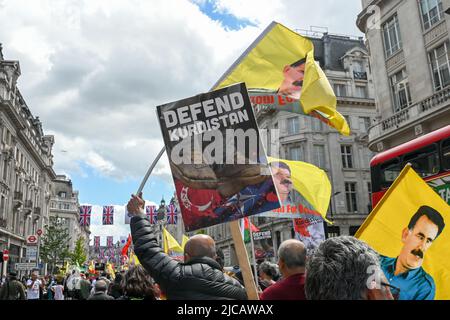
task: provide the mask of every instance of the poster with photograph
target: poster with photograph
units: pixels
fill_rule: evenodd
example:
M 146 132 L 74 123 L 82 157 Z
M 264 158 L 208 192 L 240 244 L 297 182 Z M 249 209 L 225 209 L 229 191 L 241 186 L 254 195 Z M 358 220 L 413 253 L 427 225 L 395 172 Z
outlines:
M 269 168 L 250 100 L 245 85 L 241 83 L 157 107 L 158 116 L 175 185 L 178 200 L 186 231 L 192 231 L 272 210 L 281 207 Z

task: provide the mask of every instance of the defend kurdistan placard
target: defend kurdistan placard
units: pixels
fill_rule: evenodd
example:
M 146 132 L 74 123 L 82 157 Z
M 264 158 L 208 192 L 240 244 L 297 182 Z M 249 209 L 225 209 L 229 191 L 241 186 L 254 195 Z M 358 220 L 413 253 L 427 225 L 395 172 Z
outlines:
M 156 107 L 172 172 L 178 199 L 186 231 L 191 231 L 234 220 L 247 216 L 269 211 L 281 207 L 269 168 L 250 100 L 245 85 L 241 83 L 214 91 Z

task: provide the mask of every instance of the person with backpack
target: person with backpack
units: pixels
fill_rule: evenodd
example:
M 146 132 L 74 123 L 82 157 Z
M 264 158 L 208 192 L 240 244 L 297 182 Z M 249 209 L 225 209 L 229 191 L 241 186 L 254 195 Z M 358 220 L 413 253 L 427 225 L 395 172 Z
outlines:
M 26 300 L 25 292 L 25 288 L 22 283 L 18 280 L 17 279 L 17 273 L 13 271 L 9 272 L 9 277 L 1 288 L 0 291 L 0 300 Z

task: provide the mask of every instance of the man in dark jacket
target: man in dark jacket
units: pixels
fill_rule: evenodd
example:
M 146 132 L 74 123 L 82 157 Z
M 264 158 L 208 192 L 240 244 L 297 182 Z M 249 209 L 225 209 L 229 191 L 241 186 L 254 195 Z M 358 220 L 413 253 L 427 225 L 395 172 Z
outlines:
M 133 195 L 127 206 L 128 213 L 133 216 L 130 224 L 135 253 L 144 267 L 159 285 L 169 299 L 208 300 L 247 300 L 247 295 L 245 289 L 238 281 L 223 273 L 221 267 L 216 260 L 216 250 L 214 240 L 206 235 L 195 235 L 186 244 L 184 250 L 185 263 L 181 263 L 170 257 L 158 246 L 156 238 L 151 232 L 151 223 L 145 218 L 144 209 L 144 201 L 141 193 L 138 197 Z
M 4 284 L 0 290 L 0 300 L 24 300 L 26 299 L 25 292 L 25 288 L 23 284 L 19 281 L 17 279 L 17 274 L 13 271 L 9 273 L 9 278 Z
M 111 296 L 107 295 L 106 290 L 107 292 L 107 283 L 103 280 L 97 280 L 95 284 L 95 291 L 92 296 L 89 297 L 88 300 L 113 300 L 115 299 Z

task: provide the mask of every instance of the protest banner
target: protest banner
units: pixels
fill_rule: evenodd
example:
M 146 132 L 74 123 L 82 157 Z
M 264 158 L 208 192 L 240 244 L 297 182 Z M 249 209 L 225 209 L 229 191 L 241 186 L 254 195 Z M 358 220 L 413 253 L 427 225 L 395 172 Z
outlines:
M 269 211 L 280 207 L 277 194 L 260 138 L 259 132 L 245 85 L 241 83 L 212 92 L 199 95 L 157 107 L 158 116 L 172 172 L 179 204 L 186 231 L 191 231 L 239 219 L 243 217 Z
M 450 231 L 445 226 L 450 220 L 450 207 L 408 164 L 400 174 L 358 231 L 355 236 L 371 245 L 381 256 L 381 267 L 390 284 L 400 288 L 399 299 L 404 300 L 417 300 L 450 299 Z

